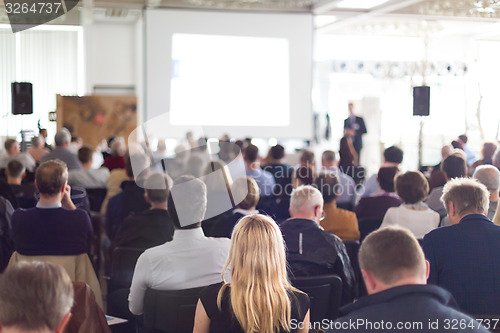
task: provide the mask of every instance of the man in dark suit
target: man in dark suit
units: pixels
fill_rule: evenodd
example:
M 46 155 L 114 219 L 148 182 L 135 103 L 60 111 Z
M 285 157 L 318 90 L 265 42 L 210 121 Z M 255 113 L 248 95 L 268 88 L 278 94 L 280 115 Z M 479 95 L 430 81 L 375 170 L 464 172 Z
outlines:
M 441 199 L 446 207 L 451 226 L 434 229 L 423 238 L 423 248 L 427 259 L 430 263 L 430 274 L 428 282 L 443 287 L 452 293 L 462 310 L 470 314 L 500 314 L 500 304 L 498 296 L 500 294 L 500 255 L 500 226 L 495 225 L 485 216 L 489 206 L 489 193 L 486 187 L 475 180 L 464 178 L 456 178 L 448 182 L 444 187 Z
M 470 317 L 458 311 L 458 307 L 451 294 L 442 288 L 425 284 L 429 271 L 429 264 L 425 260 L 423 252 L 414 236 L 408 230 L 397 227 L 388 227 L 376 231 L 367 236 L 360 247 L 359 260 L 368 295 L 341 309 L 341 317 L 329 325 L 327 332 L 374 332 L 378 331 L 389 332 L 393 330 L 399 332 L 453 332 L 453 322 L 461 323 L 460 332 L 488 332 L 479 323 Z
M 363 118 L 355 115 L 354 112 L 354 107 L 353 103 L 349 103 L 348 106 L 349 112 L 349 116 L 344 122 L 344 131 L 349 131 L 351 135 L 354 148 L 358 155 L 358 164 L 359 162 L 359 158 L 362 147 L 362 135 L 367 133 L 367 131 L 364 120 Z

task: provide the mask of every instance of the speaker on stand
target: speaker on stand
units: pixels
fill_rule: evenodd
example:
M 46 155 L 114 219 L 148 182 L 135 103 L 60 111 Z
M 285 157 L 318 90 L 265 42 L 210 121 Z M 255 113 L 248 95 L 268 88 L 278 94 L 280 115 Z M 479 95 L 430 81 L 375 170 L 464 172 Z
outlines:
M 421 117 L 430 115 L 430 86 L 418 86 L 413 88 L 413 115 L 416 116 L 421 116 Z M 421 118 L 419 131 L 418 152 L 418 159 L 419 169 L 421 169 L 423 164 L 423 124 L 424 126 L 423 118 Z
M 27 114 L 32 114 L 33 112 L 32 86 L 32 83 L 26 82 L 11 82 L 12 98 L 12 115 Z

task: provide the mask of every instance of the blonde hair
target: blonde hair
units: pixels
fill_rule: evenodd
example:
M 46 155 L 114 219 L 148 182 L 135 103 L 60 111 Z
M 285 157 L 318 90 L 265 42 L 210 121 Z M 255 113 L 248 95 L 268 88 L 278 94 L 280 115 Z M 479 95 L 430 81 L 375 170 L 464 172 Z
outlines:
M 235 179 L 231 186 L 231 190 L 233 195 L 234 202 L 240 202 L 236 204 L 238 208 L 249 210 L 256 207 L 260 198 L 259 190 L 258 186 L 256 182 L 253 178 L 246 176 Z
M 228 259 L 224 268 L 222 277 L 224 281 L 224 273 L 229 266 L 231 267 L 231 283 L 225 282 L 218 295 L 217 302 L 219 309 L 221 309 L 222 298 L 225 290 L 230 286 L 230 303 L 233 312 L 244 332 L 274 333 L 282 329 L 290 331 L 291 303 L 287 292 L 291 290 L 298 291 L 290 285 L 287 274 L 285 248 L 281 232 L 275 222 L 269 217 L 258 214 L 244 216 L 236 225 L 232 233 L 230 250 Z

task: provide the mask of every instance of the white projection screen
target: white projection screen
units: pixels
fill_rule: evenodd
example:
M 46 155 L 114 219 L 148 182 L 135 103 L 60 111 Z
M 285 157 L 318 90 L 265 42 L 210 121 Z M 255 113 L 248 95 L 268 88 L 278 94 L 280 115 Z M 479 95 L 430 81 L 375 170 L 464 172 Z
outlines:
M 200 132 L 207 137 L 218 137 L 228 133 L 231 137 L 292 138 L 310 139 L 312 135 L 312 112 L 311 107 L 313 18 L 311 14 L 281 14 L 153 9 L 147 9 L 146 13 L 145 34 L 146 51 L 145 128 L 148 134 L 157 137 L 183 137 L 187 131 Z

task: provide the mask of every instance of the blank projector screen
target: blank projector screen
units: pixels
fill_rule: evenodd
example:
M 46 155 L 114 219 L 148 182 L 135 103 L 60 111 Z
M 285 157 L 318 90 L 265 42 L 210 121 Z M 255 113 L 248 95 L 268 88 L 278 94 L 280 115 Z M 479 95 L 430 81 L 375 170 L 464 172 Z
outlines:
M 148 134 L 157 137 L 183 137 L 187 131 L 211 137 L 219 137 L 226 133 L 233 137 L 290 138 L 310 139 L 312 135 L 311 87 L 312 57 L 312 14 L 278 14 L 218 12 L 206 11 L 147 9 L 146 14 L 146 115 L 145 128 Z

